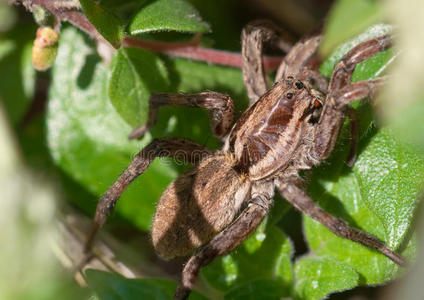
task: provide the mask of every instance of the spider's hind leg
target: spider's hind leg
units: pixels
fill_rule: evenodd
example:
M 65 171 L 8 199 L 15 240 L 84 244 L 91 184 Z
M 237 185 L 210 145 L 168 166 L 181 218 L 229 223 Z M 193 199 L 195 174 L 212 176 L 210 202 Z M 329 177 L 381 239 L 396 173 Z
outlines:
M 310 217 L 327 227 L 330 231 L 343 238 L 348 239 L 380 252 L 397 264 L 401 266 L 406 266 L 407 262 L 405 258 L 388 248 L 382 241 L 370 234 L 358 229 L 350 227 L 347 223 L 329 214 L 316 205 L 302 190 L 292 183 L 288 183 L 279 185 L 279 190 L 281 195 L 296 208 Z
M 151 94 L 149 102 L 149 113 L 147 123 L 134 129 L 129 136 L 130 139 L 138 138 L 145 134 L 150 128 L 156 124 L 157 120 L 158 111 L 161 106 L 170 105 L 196 107 L 207 109 L 212 112 L 211 123 L 212 132 L 218 138 L 222 139 L 227 135 L 233 124 L 235 110 L 233 100 L 228 95 L 215 92 L 201 92 L 203 93 L 191 94 Z
M 201 267 L 208 265 L 215 258 L 227 254 L 241 244 L 245 239 L 251 235 L 260 224 L 268 212 L 271 201 L 270 195 L 260 194 L 250 200 L 248 205 L 242 212 L 236 220 L 224 230 L 217 235 L 207 244 L 191 257 L 188 261 L 183 270 L 181 281 L 174 295 L 174 299 L 177 300 L 187 299 L 188 296 L 194 285 L 196 279 Z

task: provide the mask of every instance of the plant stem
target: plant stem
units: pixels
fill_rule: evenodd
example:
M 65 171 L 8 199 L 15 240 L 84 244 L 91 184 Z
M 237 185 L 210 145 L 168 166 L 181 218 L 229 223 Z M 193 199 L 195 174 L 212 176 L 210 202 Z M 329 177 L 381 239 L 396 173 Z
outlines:
M 150 41 L 142 40 L 126 37 L 123 42 L 123 45 L 127 47 L 135 47 L 150 50 L 154 52 L 164 53 L 171 56 L 180 57 L 216 64 L 240 68 L 242 64 L 242 57 L 240 53 L 226 51 L 214 49 L 193 45 L 189 43 L 186 44 L 182 43 L 171 43 L 156 41 Z M 275 69 L 281 64 L 282 57 L 273 56 L 275 57 L 265 56 L 264 59 L 264 63 L 265 69 Z

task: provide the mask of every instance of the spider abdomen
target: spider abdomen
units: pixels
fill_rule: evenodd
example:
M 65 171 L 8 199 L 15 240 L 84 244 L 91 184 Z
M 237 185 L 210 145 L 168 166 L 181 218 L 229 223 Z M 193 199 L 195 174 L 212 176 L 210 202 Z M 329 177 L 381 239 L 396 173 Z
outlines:
M 233 169 L 232 163 L 223 155 L 208 158 L 201 162 L 200 165 L 187 171 L 168 186 L 158 203 L 152 227 L 152 239 L 156 252 L 162 257 L 168 259 L 191 254 L 195 249 L 206 243 L 227 226 L 234 218 L 242 204 L 249 195 L 250 183 Z

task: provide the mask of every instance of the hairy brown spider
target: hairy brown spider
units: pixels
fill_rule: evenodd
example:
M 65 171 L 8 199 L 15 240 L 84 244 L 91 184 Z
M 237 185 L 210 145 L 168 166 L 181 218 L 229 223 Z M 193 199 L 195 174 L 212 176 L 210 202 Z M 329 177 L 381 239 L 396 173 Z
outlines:
M 175 299 L 186 299 L 192 289 L 200 268 L 210 263 L 214 258 L 228 253 L 239 245 L 253 232 L 266 216 L 273 201 L 275 186 L 283 197 L 299 210 L 321 223 L 337 235 L 377 250 L 399 265 L 406 265 L 406 260 L 375 237 L 358 229 L 352 228 L 345 222 L 325 212 L 308 197 L 300 186 L 303 180 L 299 175 L 299 170 L 309 169 L 319 164 L 329 156 L 333 149 L 341 127 L 346 117 L 350 118 L 352 141 L 351 149 L 355 148 L 356 125 L 355 112 L 348 104 L 355 100 L 372 96 L 385 79 L 381 78 L 350 83 L 353 70 L 357 64 L 390 47 L 392 43 L 391 37 L 386 35 L 363 42 L 347 53 L 335 67 L 328 85 L 326 79 L 308 67 L 307 63 L 315 53 L 320 41 L 319 34 L 303 40 L 292 47 L 278 69 L 274 85 L 268 89 L 262 61 L 262 51 L 264 42 L 282 46 L 279 29 L 268 22 L 262 21 L 249 24 L 242 32 L 243 76 L 251 105 L 233 126 L 234 104 L 229 96 L 213 92 L 205 92 L 197 94 L 155 94 L 151 96 L 149 119 L 147 124 L 133 131 L 132 137 L 140 136 L 155 123 L 158 107 L 165 105 L 179 105 L 201 107 L 212 111 L 211 125 L 214 134 L 225 141 L 223 150 L 213 152 L 192 141 L 176 138 L 156 139 L 139 152 L 128 167 L 98 202 L 92 233 L 87 244 L 88 250 L 96 232 L 103 224 L 121 194 L 131 181 L 143 173 L 155 157 L 168 156 L 178 158 L 181 150 L 194 167 L 180 176 L 167 187 L 158 204 L 152 227 L 152 242 L 158 254 L 167 259 L 189 255 L 199 248 L 188 261 L 183 270 L 181 282 L 175 294 Z M 352 150 L 348 162 L 352 163 L 355 155 Z M 313 88 L 313 81 L 318 89 Z

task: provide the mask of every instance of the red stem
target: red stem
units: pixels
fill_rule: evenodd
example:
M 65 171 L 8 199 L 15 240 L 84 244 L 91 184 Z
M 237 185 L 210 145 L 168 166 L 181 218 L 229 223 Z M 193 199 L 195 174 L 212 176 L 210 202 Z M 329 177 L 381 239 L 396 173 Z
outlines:
M 175 43 L 171 43 L 156 41 L 150 41 L 142 40 L 126 37 L 123 42 L 123 45 L 127 47 L 136 47 L 150 50 L 154 52 L 164 53 L 171 56 L 180 57 L 216 64 L 234 67 L 241 68 L 242 64 L 242 58 L 241 54 L 232 52 L 202 47 L 190 44 Z M 264 56 L 264 65 L 266 69 L 274 69 L 279 66 L 283 57 L 274 57 Z

